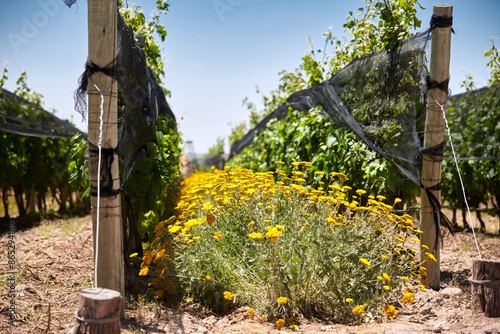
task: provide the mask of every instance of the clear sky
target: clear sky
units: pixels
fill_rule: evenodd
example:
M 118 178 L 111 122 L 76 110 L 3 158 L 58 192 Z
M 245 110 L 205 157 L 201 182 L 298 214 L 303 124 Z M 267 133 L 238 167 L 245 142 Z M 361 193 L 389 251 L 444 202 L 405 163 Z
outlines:
M 323 47 L 324 41 L 322 35 L 332 25 L 333 35 L 339 38 L 345 35 L 343 25 L 349 12 L 365 5 L 361 0 L 170 0 L 170 11 L 161 19 L 169 34 L 162 46 L 166 59 L 164 85 L 172 91 L 172 97 L 168 100 L 178 120 L 184 140 L 193 140 L 195 153 L 203 153 L 221 137 L 228 137 L 231 125 L 248 119 L 248 112 L 241 102 L 246 97 L 259 105 L 261 97 L 254 92 L 257 85 L 264 94 L 277 87 L 280 70 L 293 71 L 300 63 L 308 47 L 307 34 L 317 47 Z M 20 1 L 0 0 L 0 62 L 8 61 L 9 79 L 4 88 L 15 90 L 15 82 L 24 69 L 28 74 L 28 86 L 43 95 L 46 109 L 54 108 L 58 117 L 71 120 L 82 130 L 87 131 L 87 125 L 74 110 L 73 94 L 87 58 L 87 0 L 78 0 L 70 9 L 60 0 L 26 0 Z M 486 85 L 489 75 L 484 54 L 491 46 L 490 38 L 500 38 L 500 0 L 449 0 L 445 2 L 421 0 L 420 4 L 427 9 L 419 11 L 418 16 L 423 22 L 422 30 L 428 27 L 434 4 L 449 3 L 454 6 L 454 27 L 456 34 L 452 36 L 451 77 L 450 87 L 455 94 L 463 91 L 459 85 L 465 79 L 464 72 L 473 73 L 477 88 Z M 156 0 L 138 0 L 146 14 L 151 13 Z

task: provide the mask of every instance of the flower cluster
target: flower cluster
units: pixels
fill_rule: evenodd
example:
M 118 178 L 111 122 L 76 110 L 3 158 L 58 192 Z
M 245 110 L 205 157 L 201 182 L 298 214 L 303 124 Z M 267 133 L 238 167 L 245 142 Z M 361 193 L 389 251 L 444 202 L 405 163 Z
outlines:
M 146 248 L 140 275 L 153 275 L 153 283 L 160 295 L 173 289 L 173 281 L 179 282 L 185 293 L 207 303 L 206 307 L 223 312 L 235 303 L 220 303 L 220 296 L 229 301 L 234 301 L 237 294 L 239 303 L 248 305 L 264 318 L 279 319 L 276 326 L 295 325 L 290 316 L 302 310 L 322 310 L 323 314 L 305 313 L 305 316 L 338 316 L 354 320 L 369 310 L 377 313 L 377 305 L 386 305 L 383 312 L 393 318 L 398 312 L 390 308 L 402 286 L 426 273 L 425 268 L 416 264 L 417 251 L 412 249 L 421 231 L 413 228 L 412 216 L 392 214 L 392 205 L 384 203 L 385 197 L 368 195 L 364 189 L 354 190 L 341 184 L 349 178 L 341 173 L 329 173 L 330 183 L 317 189 L 307 186 L 308 170 L 312 165 L 307 162 L 292 163 L 292 175 L 288 176 L 280 170 L 256 173 L 239 167 L 197 173 L 185 179 L 177 206 L 178 214 L 158 224 L 153 242 Z M 414 303 L 413 293 L 408 291 L 403 294 L 402 304 Z

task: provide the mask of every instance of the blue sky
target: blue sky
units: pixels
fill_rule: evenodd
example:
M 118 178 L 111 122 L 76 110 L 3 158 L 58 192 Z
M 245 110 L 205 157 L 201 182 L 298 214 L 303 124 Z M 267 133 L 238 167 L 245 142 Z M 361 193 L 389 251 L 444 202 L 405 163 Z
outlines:
M 331 25 L 333 35 L 340 38 L 346 35 L 342 26 L 348 13 L 364 6 L 362 0 L 221 0 L 170 0 L 170 11 L 161 19 L 168 32 L 167 40 L 162 44 L 166 59 L 164 85 L 173 92 L 169 102 L 178 120 L 184 140 L 192 140 L 196 153 L 204 153 L 220 137 L 228 136 L 232 125 L 248 119 L 248 112 L 241 102 L 246 97 L 259 105 L 261 97 L 254 92 L 257 85 L 264 94 L 277 87 L 280 70 L 294 71 L 308 48 L 307 35 L 317 47 L 323 47 L 324 40 L 322 35 Z M 43 95 L 46 109 L 54 108 L 58 117 L 71 120 L 85 132 L 88 126 L 74 110 L 73 93 L 87 57 L 87 0 L 78 0 L 70 9 L 60 0 L 34 0 L 12 1 L 1 0 L 0 5 L 0 62 L 8 61 L 9 79 L 4 87 L 13 90 L 17 79 L 24 69 L 28 74 L 28 86 Z M 448 0 L 454 7 L 454 27 L 456 34 L 452 36 L 451 77 L 450 87 L 455 94 L 464 91 L 459 86 L 465 77 L 464 72 L 473 74 L 478 87 L 486 85 L 489 75 L 484 54 L 491 46 L 491 37 L 500 38 L 500 24 L 498 18 L 500 11 L 500 0 Z M 441 2 L 423 0 L 419 3 L 427 9 L 419 11 L 418 16 L 423 22 L 422 30 L 428 26 L 432 13 L 432 6 Z M 155 1 L 138 0 L 147 15 L 153 9 Z

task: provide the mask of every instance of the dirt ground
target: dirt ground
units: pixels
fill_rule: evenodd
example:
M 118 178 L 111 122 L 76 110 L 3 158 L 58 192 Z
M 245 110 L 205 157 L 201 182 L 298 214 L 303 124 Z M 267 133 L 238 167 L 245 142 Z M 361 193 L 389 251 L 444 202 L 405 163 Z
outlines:
M 14 234 L 16 267 L 15 298 L 9 296 L 9 268 L 7 260 L 9 233 L 5 232 L 0 236 L 0 273 L 0 333 L 66 333 L 72 328 L 80 290 L 91 287 L 93 282 L 92 233 L 90 216 L 67 220 L 57 219 L 42 222 L 38 227 L 18 231 Z M 472 234 L 461 231 L 454 236 L 446 235 L 441 253 L 441 276 L 442 282 L 440 292 L 429 289 L 424 293 L 416 293 L 414 305 L 399 308 L 396 319 L 350 326 L 302 320 L 297 329 L 282 328 L 281 332 L 320 333 L 326 332 L 339 333 L 475 333 L 500 333 L 500 318 L 488 318 L 472 311 L 469 279 L 471 275 L 472 261 L 479 258 Z M 127 296 L 125 316 L 121 321 L 122 333 L 279 333 L 275 325 L 268 322 L 259 322 L 256 317 L 250 319 L 245 315 L 246 309 L 242 308 L 223 318 L 185 304 L 175 310 L 166 308 L 145 298 Z M 483 259 L 500 260 L 500 235 L 480 234 L 478 239 Z M 484 217 L 491 231 L 498 232 L 498 218 Z M 9 307 L 15 304 L 15 322 L 9 325 Z M 146 284 L 143 293 L 147 292 Z

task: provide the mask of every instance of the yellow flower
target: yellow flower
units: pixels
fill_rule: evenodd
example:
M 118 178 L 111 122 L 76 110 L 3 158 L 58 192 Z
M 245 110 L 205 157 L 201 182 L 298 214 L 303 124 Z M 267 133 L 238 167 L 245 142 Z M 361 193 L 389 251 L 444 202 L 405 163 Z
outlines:
M 390 280 L 390 277 L 387 275 L 389 274 L 383 273 L 383 277 L 389 284 Z
M 218 240 L 222 240 L 222 238 L 223 236 L 221 231 L 219 231 L 214 234 L 214 239 Z
M 357 314 L 358 314 L 362 315 L 364 311 L 364 306 L 362 305 L 357 305 L 352 311 L 352 313 Z
M 278 304 L 283 305 L 287 303 L 287 298 L 285 297 L 279 297 L 277 300 Z
M 165 252 L 165 249 L 161 249 L 156 255 L 154 261 L 155 262 L 163 256 Z
M 357 192 L 360 196 L 367 193 L 366 192 L 366 191 L 362 189 L 358 189 L 357 191 L 356 189 L 356 194 Z
M 388 318 L 392 318 L 396 316 L 397 315 L 397 311 L 394 306 L 387 304 L 383 309 L 385 313 Z
M 408 280 L 408 277 L 404 276 L 403 275 L 400 279 L 404 280 Z
M 207 275 L 202 279 L 205 281 L 209 280 L 211 277 L 212 276 Z
M 248 236 L 253 239 L 261 239 L 263 237 L 262 233 L 254 232 L 248 235 Z
M 387 290 L 390 290 L 392 288 L 390 286 L 386 285 L 384 285 L 383 288 Z
M 234 294 L 228 291 L 224 291 L 224 298 L 227 300 L 232 301 L 235 296 Z
M 143 259 L 143 263 L 146 263 L 144 264 L 149 265 L 153 259 L 153 253 L 149 251 L 146 251 L 144 256 Z
M 187 303 L 189 303 L 193 302 L 194 299 L 191 297 L 187 298 L 186 297 L 184 301 Z
M 249 309 L 246 311 L 246 315 L 249 317 L 252 317 L 254 314 L 255 313 L 253 309 Z
M 349 303 L 353 301 L 353 299 L 351 298 L 346 298 L 346 300 L 345 301 Z
M 202 210 L 207 211 L 215 210 L 214 209 L 214 205 L 209 201 L 208 201 L 204 203 L 203 204 Z
M 330 216 L 327 217 L 327 222 L 330 223 L 332 223 L 336 222 L 336 219 Z
M 280 225 L 276 225 L 275 227 L 269 226 L 265 229 L 267 230 L 266 237 L 273 238 L 273 243 L 277 241 L 278 237 L 283 233 L 284 227 Z
M 404 292 L 403 295 L 402 302 L 405 304 L 409 304 L 407 303 L 413 304 L 414 302 L 414 294 L 411 292 Z
M 145 267 L 142 267 L 139 273 L 139 276 L 146 276 L 149 270 L 149 267 L 147 266 L 143 266 Z
M 422 285 L 418 285 L 418 287 L 419 287 L 421 291 L 426 292 L 426 288 Z
M 362 264 L 367 266 L 371 266 L 370 262 L 367 260 L 363 258 L 360 258 L 359 260 Z
M 290 325 L 289 328 L 292 329 L 297 329 L 297 325 Z
M 182 229 L 182 227 L 177 225 L 172 225 L 174 226 L 170 225 L 172 226 L 168 228 L 168 230 L 169 232 L 174 234 L 178 232 Z
M 276 324 L 278 330 L 282 330 L 280 329 L 283 328 L 285 324 L 285 321 L 283 319 L 279 319 L 275 324 Z
M 330 174 L 332 178 L 336 177 L 338 176 L 341 180 L 346 181 L 350 180 L 346 177 L 346 175 L 342 173 L 332 172 Z
M 426 252 L 425 254 L 432 260 L 435 262 L 437 262 L 437 259 L 434 257 L 435 256 L 430 253 Z
M 138 254 L 139 253 L 134 253 L 130 255 L 130 258 L 136 257 Z
M 284 165 L 285 163 L 281 161 L 275 161 L 275 164 L 278 165 Z

